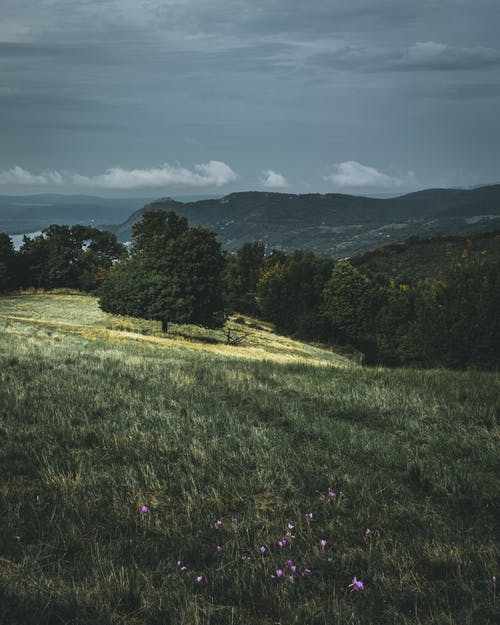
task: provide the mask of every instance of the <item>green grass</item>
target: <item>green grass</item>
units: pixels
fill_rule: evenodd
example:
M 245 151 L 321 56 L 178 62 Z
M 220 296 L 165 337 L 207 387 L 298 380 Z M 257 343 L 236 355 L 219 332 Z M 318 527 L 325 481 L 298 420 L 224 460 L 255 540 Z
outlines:
M 500 574 L 500 461 L 499 444 L 500 382 L 495 373 L 363 369 L 330 352 L 275 336 L 268 328 L 255 329 L 239 347 L 209 342 L 193 328 L 173 328 L 173 336 L 163 337 L 154 323 L 103 315 L 91 297 L 65 295 L 27 295 L 0 299 L 0 624 L 236 624 L 494 624 L 500 617 L 500 600 L 495 596 L 491 576 Z M 271 577 L 290 557 L 300 570 L 311 568 L 311 574 L 290 581 Z M 291 522 L 295 538 L 283 549 L 277 547 Z M 355 575 L 365 583 L 365 590 L 355 593 L 347 588 Z M 331 487 L 337 494 L 331 502 L 322 498 Z M 179 571 L 178 559 L 188 570 Z M 324 553 L 320 539 L 328 540 Z

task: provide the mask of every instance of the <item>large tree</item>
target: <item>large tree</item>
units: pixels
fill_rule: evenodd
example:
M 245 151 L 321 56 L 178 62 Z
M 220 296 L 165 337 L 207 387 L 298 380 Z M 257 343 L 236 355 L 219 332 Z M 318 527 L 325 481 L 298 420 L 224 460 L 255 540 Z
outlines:
M 323 292 L 323 312 L 330 326 L 331 339 L 353 345 L 358 349 L 363 352 L 369 361 L 374 357 L 374 345 L 375 317 L 380 305 L 381 296 L 379 287 L 370 277 L 362 273 L 347 260 L 341 260 L 336 262 Z
M 224 265 L 224 259 L 220 245 L 215 238 L 215 234 L 201 227 L 189 227 L 187 220 L 173 212 L 154 210 L 145 212 L 141 221 L 134 225 L 130 258 L 116 263 L 101 287 L 100 302 L 102 309 L 109 312 L 161 321 L 163 331 L 167 330 L 168 322 L 191 323 L 212 327 L 219 326 L 223 322 L 221 287 L 221 276 Z
M 333 260 L 316 256 L 311 251 L 297 250 L 288 255 L 284 255 L 278 252 L 265 259 L 264 267 L 257 285 L 257 299 L 262 316 L 266 319 L 275 323 L 278 330 L 310 339 L 321 337 L 323 330 L 323 320 L 321 310 L 322 292 L 332 270 Z
M 265 253 L 265 245 L 259 242 L 247 243 L 242 245 L 235 255 L 227 253 L 226 264 L 223 279 L 224 302 L 226 309 L 243 313 L 254 314 L 258 313 L 256 301 L 256 289 L 264 265 Z

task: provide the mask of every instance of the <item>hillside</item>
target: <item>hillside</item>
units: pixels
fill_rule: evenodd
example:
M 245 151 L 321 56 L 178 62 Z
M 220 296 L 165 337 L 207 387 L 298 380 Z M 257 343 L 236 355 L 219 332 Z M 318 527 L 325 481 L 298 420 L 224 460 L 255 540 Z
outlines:
M 491 578 L 500 574 L 500 457 L 498 453 L 500 397 L 498 375 L 475 372 L 364 369 L 334 354 L 275 335 L 268 326 L 246 319 L 248 335 L 239 346 L 224 345 L 223 337 L 185 326 L 161 336 L 156 323 L 109 316 L 99 311 L 94 298 L 79 295 L 27 294 L 0 300 L 0 622 L 12 625 L 89 625 L 157 625 L 161 624 L 270 625 L 275 623 L 427 625 L 461 623 L 492 625 L 500 619 L 500 605 Z
M 378 246 L 383 242 L 403 241 L 411 236 L 428 237 L 443 234 L 449 235 L 496 229 L 500 228 L 500 185 L 469 190 L 445 189 L 431 189 L 393 198 L 373 198 L 336 194 L 318 194 L 300 195 L 260 192 L 233 193 L 223 198 L 184 203 L 167 198 L 158 200 L 133 213 L 126 221 L 118 226 L 106 226 L 116 233 L 121 241 L 130 241 L 132 225 L 140 219 L 145 209 L 170 210 L 187 217 L 191 225 L 201 225 L 215 231 L 224 247 L 234 251 L 247 241 L 262 241 L 266 247 L 287 250 L 305 248 L 337 258 L 351 256 Z
M 350 259 L 352 264 L 360 268 L 375 273 L 380 273 L 393 279 L 399 283 L 411 284 L 422 278 L 438 278 L 442 276 L 454 265 L 468 260 L 485 259 L 492 261 L 500 260 L 500 231 L 477 233 L 466 236 L 455 236 L 441 237 L 425 240 L 411 239 L 404 242 L 387 244 Z

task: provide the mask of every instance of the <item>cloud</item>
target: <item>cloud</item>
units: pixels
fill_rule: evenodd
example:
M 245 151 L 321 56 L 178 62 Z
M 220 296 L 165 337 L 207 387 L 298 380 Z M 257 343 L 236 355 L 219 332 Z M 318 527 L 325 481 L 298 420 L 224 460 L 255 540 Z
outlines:
M 353 187 L 363 188 L 366 187 L 389 188 L 416 184 L 416 179 L 414 173 L 410 171 L 404 176 L 400 177 L 387 175 L 372 167 L 363 165 L 355 161 L 347 161 L 334 165 L 334 171 L 322 178 L 332 183 L 338 188 Z
M 404 55 L 396 64 L 405 67 L 413 67 L 425 69 L 447 70 L 460 69 L 477 69 L 489 65 L 500 63 L 500 52 L 495 49 L 481 46 L 471 47 L 467 47 L 451 46 L 447 44 L 430 41 L 426 42 L 418 42 L 414 45 L 406 49 Z
M 50 184 L 59 185 L 64 183 L 63 175 L 57 171 L 45 171 L 37 175 L 33 174 L 19 166 L 16 166 L 8 170 L 0 172 L 0 184 L 42 185 Z
M 189 187 L 222 186 L 237 179 L 237 174 L 224 162 L 211 160 L 207 163 L 195 165 L 193 170 L 178 166 L 172 166 L 167 163 L 158 168 L 144 169 L 125 169 L 117 167 L 107 169 L 105 173 L 93 176 L 88 176 L 73 172 L 45 171 L 40 174 L 34 174 L 18 166 L 0 173 L 0 184 L 41 185 L 61 185 L 118 189 L 150 188 L 174 185 Z
M 260 180 L 261 185 L 267 188 L 283 188 L 288 186 L 288 182 L 286 178 L 281 174 L 274 171 L 270 169 L 262 172 L 262 176 Z

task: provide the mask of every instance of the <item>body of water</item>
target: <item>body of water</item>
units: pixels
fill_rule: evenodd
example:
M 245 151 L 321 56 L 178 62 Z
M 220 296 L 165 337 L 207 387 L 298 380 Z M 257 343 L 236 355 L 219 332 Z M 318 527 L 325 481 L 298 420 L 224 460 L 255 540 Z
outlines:
M 23 238 L 25 236 L 27 236 L 31 238 L 38 236 L 43 233 L 40 231 L 34 231 L 36 232 L 31 232 L 23 234 L 10 235 L 10 237 L 13 242 L 14 248 L 17 250 L 19 250 L 22 244 Z

